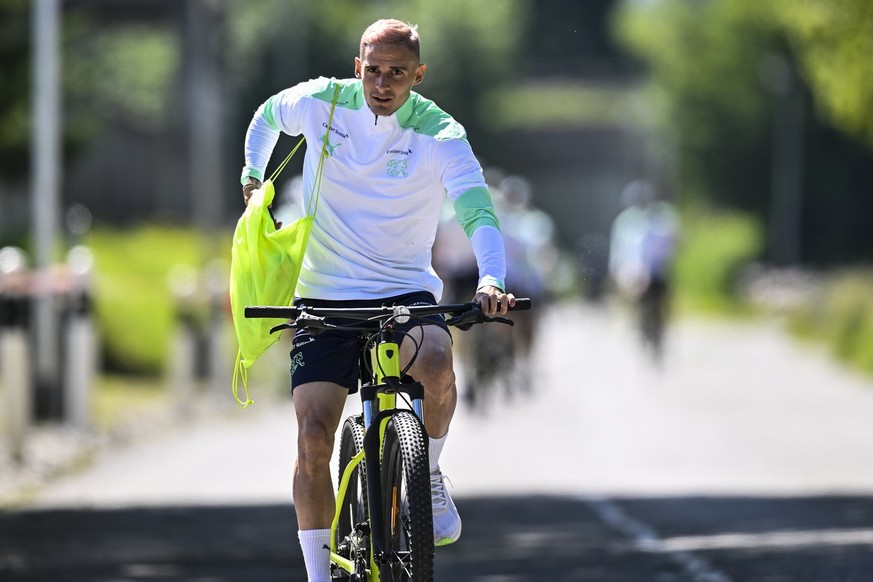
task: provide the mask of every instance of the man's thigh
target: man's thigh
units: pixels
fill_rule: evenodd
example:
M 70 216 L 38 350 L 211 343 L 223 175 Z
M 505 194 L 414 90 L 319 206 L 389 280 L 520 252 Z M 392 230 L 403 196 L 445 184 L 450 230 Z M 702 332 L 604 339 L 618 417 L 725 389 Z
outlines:
M 312 431 L 322 432 L 326 435 L 333 435 L 339 423 L 349 392 L 345 387 L 329 382 L 309 382 L 296 387 L 293 393 L 294 405 L 299 427 L 301 428 L 300 434 L 308 434 Z

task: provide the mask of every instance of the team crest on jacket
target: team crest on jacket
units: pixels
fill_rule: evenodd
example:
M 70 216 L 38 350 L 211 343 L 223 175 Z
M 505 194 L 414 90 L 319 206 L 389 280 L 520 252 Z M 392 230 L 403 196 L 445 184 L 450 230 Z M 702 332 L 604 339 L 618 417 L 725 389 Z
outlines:
M 394 159 L 388 161 L 386 165 L 386 172 L 389 177 L 404 177 L 408 176 L 407 165 L 407 160 L 403 159 Z
M 343 144 L 341 143 L 332 144 L 329 139 L 327 133 L 322 136 L 321 140 L 324 146 L 324 152 L 327 157 L 333 157 L 335 153 L 335 149 Z

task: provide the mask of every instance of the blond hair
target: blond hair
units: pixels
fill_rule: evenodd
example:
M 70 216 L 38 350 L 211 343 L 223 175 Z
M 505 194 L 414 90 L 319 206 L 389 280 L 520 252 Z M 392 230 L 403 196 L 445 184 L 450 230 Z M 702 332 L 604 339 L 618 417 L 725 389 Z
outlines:
M 398 44 L 407 47 L 420 61 L 420 42 L 417 25 L 412 25 L 396 19 L 381 19 L 370 25 L 362 34 L 360 44 L 360 55 L 363 55 L 365 48 L 375 44 Z

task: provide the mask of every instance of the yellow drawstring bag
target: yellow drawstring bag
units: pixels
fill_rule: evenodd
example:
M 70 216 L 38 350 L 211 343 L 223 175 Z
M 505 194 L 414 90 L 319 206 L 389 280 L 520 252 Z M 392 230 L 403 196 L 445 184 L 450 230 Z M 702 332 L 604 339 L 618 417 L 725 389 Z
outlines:
M 314 219 L 312 215 L 301 217 L 289 226 L 276 230 L 268 208 L 274 196 L 274 187 L 271 180 L 266 180 L 260 189 L 254 192 L 245 212 L 238 222 L 232 248 L 230 294 L 232 314 L 239 347 L 233 379 L 233 393 L 238 402 L 245 407 L 253 402 L 248 398 L 247 371 L 264 352 L 279 339 L 279 333 L 271 334 L 270 329 L 282 321 L 273 319 L 248 319 L 244 317 L 244 307 L 251 305 L 290 305 L 293 299 L 304 253 Z M 246 401 L 239 400 L 238 389 L 240 379 L 245 389 Z
M 292 304 L 301 266 L 317 208 L 323 164 L 327 155 L 326 143 L 322 143 L 322 152 L 306 214 L 291 224 L 277 230 L 270 209 L 275 193 L 274 180 L 304 141 L 302 138 L 269 179 L 253 192 L 244 213 L 238 221 L 234 235 L 231 254 L 230 297 L 232 316 L 239 348 L 234 368 L 232 391 L 237 402 L 244 408 L 253 403 L 249 396 L 248 383 L 248 370 L 263 353 L 279 339 L 280 333 L 271 334 L 270 329 L 283 321 L 279 319 L 244 318 L 245 306 L 287 306 Z M 329 127 L 332 120 L 339 87 L 337 85 L 329 119 Z M 240 381 L 245 391 L 245 400 L 240 399 L 238 392 Z

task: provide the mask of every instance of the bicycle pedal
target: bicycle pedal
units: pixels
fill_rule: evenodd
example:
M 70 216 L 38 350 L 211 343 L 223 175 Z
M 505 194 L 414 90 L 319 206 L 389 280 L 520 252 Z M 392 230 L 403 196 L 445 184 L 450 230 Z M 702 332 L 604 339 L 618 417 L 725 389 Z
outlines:
M 358 580 L 358 578 L 353 578 L 353 576 L 358 576 L 355 574 L 350 574 L 333 563 L 331 563 L 331 571 L 330 576 L 332 581 L 345 581 Z
M 343 540 L 342 542 L 338 544 L 337 549 L 337 554 L 343 557 L 348 558 L 350 557 L 351 546 L 347 540 Z

